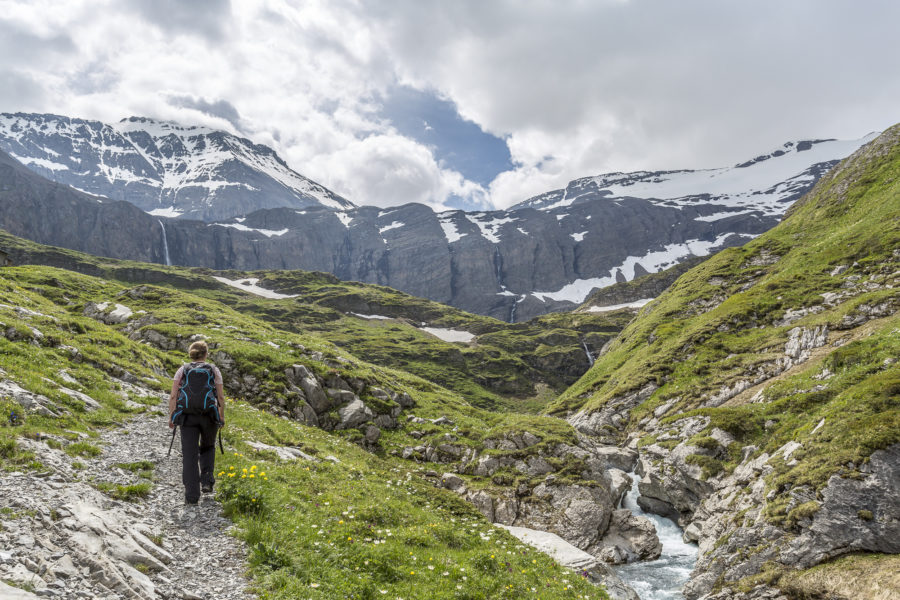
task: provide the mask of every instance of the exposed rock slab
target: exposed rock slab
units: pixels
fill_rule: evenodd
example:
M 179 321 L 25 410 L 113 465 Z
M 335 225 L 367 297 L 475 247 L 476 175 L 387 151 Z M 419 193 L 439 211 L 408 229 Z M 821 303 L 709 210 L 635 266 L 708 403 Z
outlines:
M 621 580 L 612 569 L 590 554 L 579 549 L 555 534 L 526 528 L 500 525 L 518 539 L 527 544 L 550 556 L 559 563 L 577 572 L 585 574 L 589 579 L 604 586 L 613 600 L 641 600 L 636 592 Z

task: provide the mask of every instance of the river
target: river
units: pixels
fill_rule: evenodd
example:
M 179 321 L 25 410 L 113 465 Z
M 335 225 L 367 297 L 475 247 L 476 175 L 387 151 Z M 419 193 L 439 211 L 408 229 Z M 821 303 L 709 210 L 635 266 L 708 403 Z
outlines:
M 637 504 L 639 478 L 631 472 L 632 487 L 623 500 L 622 507 L 631 510 L 633 514 L 649 518 L 654 524 L 660 541 L 663 545 L 661 557 L 652 561 L 637 562 L 615 567 L 617 574 L 636 591 L 642 600 L 683 600 L 682 587 L 687 581 L 697 559 L 698 549 L 696 545 L 683 542 L 681 529 L 670 519 L 653 514 L 644 512 Z

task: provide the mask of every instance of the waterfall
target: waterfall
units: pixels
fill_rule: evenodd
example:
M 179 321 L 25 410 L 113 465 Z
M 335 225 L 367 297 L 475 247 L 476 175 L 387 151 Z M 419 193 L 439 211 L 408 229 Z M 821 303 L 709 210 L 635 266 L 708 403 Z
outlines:
M 688 544 L 683 541 L 682 530 L 670 519 L 653 514 L 644 512 L 637 503 L 639 478 L 632 472 L 628 474 L 632 481 L 632 487 L 623 499 L 622 508 L 630 509 L 633 514 L 650 519 L 653 523 L 663 547 L 661 556 L 657 560 L 636 562 L 619 566 L 614 568 L 618 575 L 639 594 L 642 600 L 683 600 L 681 588 L 688 580 L 696 562 L 698 550 L 696 544 Z
M 171 262 L 169 252 L 167 240 L 167 236 L 165 226 L 162 220 L 157 220 L 161 226 L 162 230 L 162 236 L 164 255 L 164 264 L 171 267 Z
M 586 341 L 582 340 L 582 345 L 586 353 L 589 364 L 589 366 L 593 366 L 595 361 L 595 360 L 588 347 L 586 343 Z

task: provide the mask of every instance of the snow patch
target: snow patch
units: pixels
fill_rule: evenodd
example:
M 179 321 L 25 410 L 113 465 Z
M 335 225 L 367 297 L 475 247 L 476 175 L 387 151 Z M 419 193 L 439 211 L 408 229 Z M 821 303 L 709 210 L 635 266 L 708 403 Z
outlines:
M 379 229 L 379 233 L 383 234 L 387 231 L 405 226 L 405 223 L 397 221 L 395 221 L 388 225 Z
M 183 214 L 183 210 L 177 209 L 174 205 L 166 208 L 161 208 L 155 209 L 151 211 L 147 211 L 147 214 L 154 216 L 160 217 L 175 218 Z
M 260 233 L 269 237 L 277 237 L 288 233 L 289 229 L 286 228 L 281 230 L 271 230 L 254 228 L 248 227 L 239 223 L 216 223 L 221 226 L 232 228 L 242 231 L 255 232 Z
M 53 171 L 69 170 L 69 167 L 63 164 L 54 162 L 46 159 L 20 156 L 11 152 L 9 154 L 21 163 L 27 165 L 33 165 Z
M 549 300 L 560 301 L 569 301 L 580 305 L 593 289 L 607 287 L 617 282 L 617 273 L 621 273 L 627 281 L 635 278 L 635 266 L 639 264 L 648 272 L 657 272 L 676 264 L 681 259 L 691 256 L 705 256 L 714 248 L 721 245 L 733 233 L 720 234 L 714 241 L 690 240 L 682 244 L 672 244 L 665 246 L 663 250 L 650 252 L 642 257 L 628 256 L 621 265 L 610 269 L 608 276 L 588 279 L 579 279 L 554 292 L 532 292 L 533 296 L 545 302 Z
M 236 280 L 230 280 L 223 277 L 213 276 L 213 278 L 222 283 L 265 298 L 274 299 L 285 299 L 298 297 L 298 295 L 289 295 L 283 294 L 258 286 L 259 278 L 248 278 Z
M 500 239 L 497 235 L 501 226 L 506 223 L 512 222 L 518 219 L 510 217 L 498 218 L 494 218 L 488 221 L 483 221 L 478 217 L 484 217 L 486 213 L 473 213 L 464 215 L 467 219 L 478 227 L 483 237 L 494 244 L 499 243 Z
M 698 221 L 711 222 L 734 216 L 755 212 L 754 210 L 750 209 L 747 210 L 718 212 L 713 214 L 696 217 L 693 220 Z
M 449 244 L 457 241 L 467 234 L 467 233 L 460 234 L 456 225 L 448 214 L 439 215 L 439 223 Z
M 584 231 L 584 232 L 570 234 L 572 238 L 573 238 L 575 242 L 581 242 L 584 238 L 588 231 Z
M 441 328 L 421 327 L 420 330 L 430 334 L 446 342 L 457 342 L 468 343 L 472 341 L 476 336 L 470 332 L 459 330 Z
M 334 212 L 335 215 L 347 229 L 350 227 L 350 223 L 354 218 L 344 212 Z
M 390 320 L 394 318 L 386 316 L 378 315 L 368 315 L 357 313 L 350 312 L 352 315 L 360 318 L 374 320 Z
M 590 306 L 584 311 L 593 313 L 600 312 L 606 312 L 629 308 L 639 308 L 644 306 L 653 300 L 653 298 L 647 298 L 641 299 L 629 303 L 601 306 Z

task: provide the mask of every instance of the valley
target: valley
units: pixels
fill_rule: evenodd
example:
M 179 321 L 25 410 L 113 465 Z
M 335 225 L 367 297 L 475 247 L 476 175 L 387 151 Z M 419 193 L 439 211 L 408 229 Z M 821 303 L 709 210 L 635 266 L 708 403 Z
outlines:
M 328 272 L 217 265 L 176 266 L 189 227 L 213 227 L 188 221 L 166 221 L 168 262 L 152 229 L 101 235 L 106 208 L 152 223 L 159 220 L 126 203 L 97 202 L 91 237 L 110 244 L 146 235 L 138 261 L 86 255 L 83 240 L 71 250 L 0 233 L 0 374 L 1 540 L 0 578 L 28 594 L 150 598 L 194 594 L 172 563 L 174 544 L 160 527 L 191 508 L 164 508 L 178 486 L 161 443 L 165 416 L 160 401 L 192 340 L 207 339 L 231 401 L 216 496 L 204 498 L 202 518 L 215 521 L 222 510 L 240 543 L 231 550 L 235 595 L 243 585 L 258 597 L 639 598 L 666 597 L 640 586 L 641 565 L 664 558 L 677 532 L 655 516 L 667 517 L 684 531 L 676 555 L 696 559 L 675 565 L 688 574 L 685 599 L 888 598 L 897 588 L 900 458 L 900 292 L 900 128 L 894 126 L 827 172 L 773 227 L 754 230 L 751 241 L 657 274 L 633 270 L 627 280 L 587 295 L 578 310 L 505 320 L 471 313 L 373 283 L 347 282 Z M 8 162 L 5 195 L 31 189 L 63 205 L 89 206 L 83 194 L 39 180 Z M 129 469 L 124 456 L 143 452 L 122 429 L 143 433 L 148 463 Z M 535 550 L 522 530 L 556 534 L 550 555 Z M 124 514 L 142 522 L 143 539 L 115 524 Z M 562 197 L 550 196 L 528 210 L 561 210 Z M 19 231 L 42 233 L 42 224 L 22 219 Z M 574 571 L 550 556 L 578 556 Z M 86 516 L 103 513 L 110 527 L 100 528 Z M 117 553 L 114 538 L 142 549 Z M 309 209 L 323 219 L 338 219 L 331 210 Z

